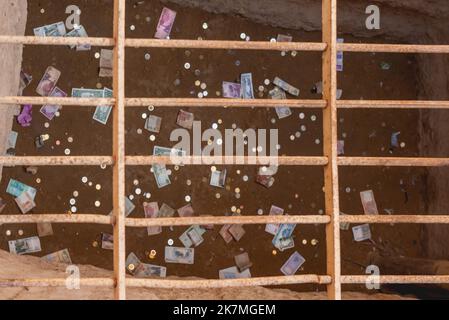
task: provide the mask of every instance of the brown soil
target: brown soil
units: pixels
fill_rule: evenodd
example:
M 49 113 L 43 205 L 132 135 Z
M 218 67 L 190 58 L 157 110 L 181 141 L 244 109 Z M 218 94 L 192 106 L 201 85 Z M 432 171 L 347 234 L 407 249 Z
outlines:
M 311 86 L 321 78 L 321 56 L 317 53 L 300 53 L 295 57 L 283 57 L 277 52 L 239 52 L 195 50 L 187 57 L 184 50 L 158 49 L 126 49 L 126 95 L 132 97 L 190 97 L 191 90 L 198 92 L 194 84 L 197 79 L 207 83 L 210 96 L 214 97 L 223 80 L 234 81 L 244 72 L 252 72 L 255 89 L 267 78 L 278 76 L 300 88 L 302 98 L 319 98 L 310 92 Z M 127 167 L 127 195 L 134 193 L 133 179 L 138 179 L 143 192 L 152 192 L 151 200 L 178 208 L 185 204 L 184 196 L 190 195 L 196 214 L 225 215 L 233 206 L 242 207 L 242 215 L 254 215 L 260 207 L 266 214 L 272 204 L 282 207 L 290 214 L 317 214 L 324 206 L 322 168 L 281 167 L 273 187 L 267 190 L 254 182 L 256 167 L 227 166 L 229 191 L 215 189 L 201 179 L 210 177 L 209 166 L 183 167 L 178 172 L 172 167 L 171 186 L 158 190 L 149 167 Z M 107 214 L 112 210 L 111 171 L 93 167 L 62 168 L 40 167 L 37 176 L 27 175 L 22 168 L 5 168 L 0 194 L 8 203 L 5 213 L 20 213 L 12 197 L 4 193 L 9 179 L 15 178 L 38 189 L 36 213 L 56 213 L 69 211 L 69 201 L 75 189 L 80 193 L 77 203 L 78 212 Z M 34 106 L 32 127 L 22 129 L 16 122 L 13 129 L 18 131 L 17 155 L 64 155 L 64 148 L 71 148 L 71 155 L 107 155 L 111 153 L 111 119 L 106 127 L 91 120 L 94 108 L 64 107 L 59 118 L 55 118 L 48 129 L 44 128 L 45 119 L 39 112 L 40 106 Z M 340 194 L 341 210 L 346 213 L 362 213 L 358 191 L 373 188 L 380 212 L 385 215 L 384 209 L 394 209 L 394 213 L 417 213 L 424 207 L 422 192 L 426 189 L 422 177 L 425 172 L 419 168 L 341 168 L 340 173 Z M 338 76 L 344 99 L 417 99 L 414 55 L 362 54 L 345 54 L 345 71 Z M 315 139 L 322 139 L 320 110 L 295 110 L 291 117 L 271 123 L 272 118 L 277 118 L 274 110 L 258 109 L 187 108 L 205 128 L 222 118 L 221 128 L 230 128 L 233 123 L 242 128 L 278 128 L 282 155 L 322 155 L 322 144 L 315 144 Z M 249 252 L 253 265 L 251 272 L 253 276 L 280 275 L 279 269 L 293 250 L 272 255 L 271 236 L 264 231 L 264 226 L 245 226 L 246 234 L 241 241 L 226 245 L 218 234 L 219 225 L 205 234 L 205 242 L 196 249 L 194 266 L 167 264 L 169 275 L 217 278 L 219 269 L 234 265 L 233 257 L 242 250 Z M 339 138 L 345 133 L 346 155 L 389 156 L 390 134 L 401 130 L 400 141 L 406 142 L 406 148 L 394 151 L 396 156 L 414 156 L 418 154 L 418 111 L 340 111 Z M 296 41 L 320 41 L 321 34 L 317 32 L 308 33 L 265 26 L 234 16 L 210 14 L 197 9 L 188 9 L 170 5 L 178 14 L 171 38 L 239 39 L 240 32 L 250 35 L 252 40 L 266 40 L 280 33 L 291 33 Z M 35 95 L 35 87 L 48 65 L 53 65 L 63 72 L 57 85 L 70 94 L 71 87 L 95 88 L 98 83 L 111 88 L 111 81 L 97 76 L 99 61 L 93 57 L 101 48 L 86 52 L 74 52 L 64 47 L 24 47 L 23 69 L 35 77 L 23 95 Z M 74 262 L 112 269 L 112 252 L 93 247 L 92 242 L 100 240 L 100 232 L 112 232 L 109 226 L 85 225 L 54 225 L 55 236 L 42 239 L 43 249 L 39 256 L 65 248 L 69 249 Z M 170 146 L 169 133 L 174 129 L 178 108 L 157 108 L 153 113 L 163 118 L 163 126 L 154 143 L 149 141 L 147 132 L 137 135 L 137 129 L 143 129 L 142 113 L 148 113 L 147 108 L 133 108 L 126 111 L 127 155 L 150 155 L 154 145 Z M 178 238 L 185 228 L 165 228 L 161 236 L 147 237 L 145 229 L 127 229 L 127 252 L 134 252 L 145 262 L 164 265 L 163 249 L 169 239 L 175 239 L 175 245 L 181 245 Z M 297 226 L 295 233 L 296 248 L 307 260 L 301 273 L 325 274 L 326 248 L 324 226 Z M 377 226 L 371 226 L 375 242 L 389 241 L 405 255 L 420 256 L 420 227 L 404 225 Z M 135 8 L 130 4 L 127 9 L 127 37 L 152 37 L 163 5 L 157 1 L 147 1 Z M 112 1 L 84 2 L 79 5 L 82 11 L 81 20 L 90 36 L 112 36 Z M 66 19 L 65 8 L 71 1 L 44 1 L 29 3 L 27 34 L 31 34 L 34 27 Z M 356 263 L 365 264 L 372 245 L 353 243 L 351 231 L 342 231 L 343 274 L 364 273 Z M 35 225 L 0 226 L 0 248 L 7 249 L 7 240 L 18 239 L 17 230 L 24 229 L 24 237 L 37 235 Z M 43 149 L 36 150 L 33 139 L 44 132 L 52 137 Z M 136 209 L 130 217 L 143 217 L 142 196 L 135 196 Z M 289 138 L 304 123 L 308 130 L 292 142 Z M 392 63 L 392 70 L 384 71 L 379 67 L 382 60 Z M 150 261 L 144 254 L 153 249 L 157 250 L 157 257 Z M 296 290 L 316 290 L 317 286 L 290 286 Z M 401 178 L 407 186 L 408 202 L 400 188 Z M 94 184 L 91 188 L 80 181 L 84 175 Z M 233 190 L 238 186 L 241 190 L 241 199 L 236 199 Z M 319 239 L 319 244 L 315 247 L 310 244 L 311 239 Z M 210 28 L 206 32 L 200 27 L 206 21 Z M 146 52 L 152 53 L 150 61 L 143 59 Z M 183 68 L 186 61 L 193 67 L 188 71 Z M 101 200 L 101 208 L 93 207 L 96 200 Z M 194 69 L 202 70 L 199 78 L 194 75 Z M 304 121 L 298 118 L 300 111 L 306 114 Z M 317 115 L 317 122 L 309 120 L 312 114 Z M 358 40 L 343 35 L 348 42 Z M 249 182 L 243 182 L 242 177 L 249 175 Z M 94 185 L 101 184 L 101 191 L 96 191 Z M 11 238 L 5 235 L 7 229 L 12 231 Z M 173 85 L 176 79 L 182 80 L 179 86 Z M 67 143 L 68 137 L 74 137 L 74 143 Z M 216 192 L 221 192 L 221 199 L 215 199 Z M 190 187 L 186 185 L 187 178 L 193 182 Z M 55 140 L 61 140 L 61 145 L 56 147 Z M 135 25 L 135 31 L 130 31 L 129 25 Z M 35 181 L 37 177 L 43 180 L 39 185 Z M 242 61 L 238 68 L 235 64 L 236 60 Z M 44 14 L 40 13 L 41 6 L 46 9 Z M 346 193 L 345 188 L 350 187 L 352 192 Z M 145 17 L 152 17 L 149 24 Z

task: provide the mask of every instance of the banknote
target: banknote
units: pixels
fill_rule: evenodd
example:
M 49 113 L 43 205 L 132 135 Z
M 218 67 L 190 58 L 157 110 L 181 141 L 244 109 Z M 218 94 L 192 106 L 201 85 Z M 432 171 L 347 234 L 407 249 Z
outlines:
M 171 155 L 182 157 L 186 155 L 186 152 L 180 149 L 163 147 L 159 146 L 154 146 L 153 151 L 153 155 L 158 156 L 173 156 Z
M 223 97 L 226 98 L 240 98 L 241 96 L 241 86 L 239 83 L 235 83 L 231 82 L 223 81 L 222 84 Z
M 200 245 L 204 240 L 205 239 L 201 235 L 206 231 L 197 225 L 193 225 L 188 228 L 179 238 L 180 240 L 186 248 L 191 248 L 189 247 L 194 246 L 196 247 Z
M 192 217 L 194 215 L 194 211 L 192 205 L 190 204 L 188 204 L 178 209 L 177 211 L 180 217 Z
M 165 165 L 161 164 L 153 164 L 152 166 L 153 172 L 158 188 L 162 188 L 167 186 L 171 184 L 166 167 Z
M 71 93 L 72 97 L 85 98 L 103 98 L 104 96 L 104 90 L 102 89 L 93 89 L 77 88 L 73 88 Z
M 364 211 L 365 214 L 370 215 L 375 215 L 379 214 L 373 191 L 371 190 L 366 190 L 368 191 L 364 191 L 360 192 L 360 196 Z
M 343 52 L 341 51 L 337 51 L 337 71 L 343 71 Z M 342 38 L 337 38 L 337 43 L 344 43 L 344 39 Z
M 1 197 L 0 200 L 0 212 L 1 214 L 6 206 L 6 203 Z
M 219 270 L 219 278 L 222 279 L 230 279 L 247 278 L 251 278 L 251 274 L 249 269 L 244 270 L 243 272 L 239 272 L 238 268 L 234 266 L 228 268 Z
M 79 25 L 72 30 L 63 36 L 68 37 L 88 37 L 88 35 L 85 29 L 82 25 Z M 70 48 L 73 49 L 76 47 L 76 50 L 79 51 L 86 51 L 91 50 L 91 45 L 87 44 L 81 44 L 79 45 L 71 45 Z
M 157 218 L 159 213 L 159 207 L 157 202 L 149 202 L 151 203 L 144 202 L 143 204 L 145 216 L 147 218 Z M 149 226 L 151 227 L 147 227 L 147 232 L 149 236 L 152 235 L 160 234 L 162 231 L 162 227 L 160 226 Z
M 107 49 L 101 49 L 100 54 L 100 61 L 99 76 L 102 77 L 113 77 L 113 50 Z
M 21 69 L 20 75 L 20 79 L 19 92 L 22 93 L 22 92 L 31 82 L 33 78 L 32 75 L 30 75 L 26 73 L 22 70 Z
M 337 143 L 337 153 L 338 157 L 340 155 L 344 155 L 344 151 L 345 141 L 343 140 L 338 140 Z
M 157 27 L 157 30 L 155 34 L 155 38 L 161 39 L 165 39 L 169 38 L 176 16 L 176 12 L 168 8 L 164 7 L 161 14 Z
M 141 263 L 140 262 L 135 269 L 134 274 L 135 277 L 143 278 L 158 277 L 166 277 L 166 273 L 167 269 L 166 267 L 149 264 Z
M 293 38 L 292 36 L 282 34 L 278 34 L 277 38 L 277 42 L 292 42 Z
M 94 120 L 99 122 L 104 125 L 108 124 L 107 123 L 112 110 L 112 106 L 97 106 L 94 114 L 93 117 Z M 113 97 L 113 93 L 112 89 L 104 88 L 102 97 L 106 98 L 110 98 Z
M 223 225 L 219 232 L 219 233 L 226 243 L 228 243 L 232 241 L 233 239 L 232 235 L 229 232 L 229 227 L 230 229 L 231 225 Z
M 112 234 L 105 233 L 101 233 L 102 239 L 101 245 L 102 249 L 109 250 L 113 250 L 114 248 L 113 244 L 114 238 Z
M 271 99 L 279 100 L 283 100 L 287 99 L 286 92 L 279 88 L 280 87 L 275 87 L 274 89 L 269 91 L 269 95 L 271 96 Z M 289 117 L 292 113 L 291 109 L 289 107 L 283 106 L 278 106 L 274 108 L 279 119 L 281 119 Z
M 192 129 L 194 120 L 194 114 L 183 110 L 181 109 L 178 114 L 177 119 L 177 125 L 189 130 Z
M 39 252 L 41 251 L 41 246 L 40 239 L 37 237 L 31 237 L 27 238 L 8 241 L 9 249 L 10 253 L 12 254 L 16 254 L 20 255 Z
M 305 260 L 303 256 L 296 251 L 295 251 L 280 269 L 283 274 L 287 276 L 294 275 L 303 264 L 304 264 Z
M 55 116 L 56 113 L 60 110 L 62 106 L 60 105 L 43 105 L 40 110 L 40 113 L 44 115 L 48 120 L 52 120 Z M 62 90 L 56 86 L 55 86 L 51 92 L 49 97 L 67 97 L 67 93 L 66 93 Z
M 236 265 L 240 272 L 242 272 L 245 270 L 249 269 L 253 265 L 251 261 L 247 252 L 245 252 L 235 256 L 234 258 Z
M 163 203 L 159 210 L 158 218 L 159 217 L 172 217 L 174 216 L 176 211 L 172 208 L 166 204 L 164 203 Z
M 336 98 L 337 100 L 341 99 L 343 92 L 343 90 L 341 89 L 337 89 L 336 94 Z
M 64 22 L 59 22 L 35 28 L 34 29 L 34 34 L 35 36 L 46 37 L 60 37 L 65 35 L 66 34 L 66 30 Z
M 18 132 L 14 131 L 11 131 L 8 136 L 7 144 L 7 148 L 5 149 L 15 149 L 17 141 L 18 136 Z
M 166 246 L 165 249 L 165 262 L 168 263 L 190 264 L 194 264 L 194 249 L 192 248 L 184 248 L 178 247 Z
M 127 197 L 125 197 L 125 216 L 127 217 L 134 211 L 135 207 L 135 206 L 131 200 Z
M 141 263 L 140 259 L 132 252 L 127 256 L 126 262 L 125 262 L 127 270 L 132 274 L 134 274 L 136 270 L 136 269 Z
M 241 74 L 241 92 L 240 96 L 244 99 L 254 99 L 254 92 L 253 87 L 252 74 L 250 73 L 245 73 Z
M 15 201 L 18 206 L 23 214 L 25 214 L 32 210 L 32 209 L 36 207 L 36 204 L 31 196 L 28 191 L 24 191 L 19 197 L 15 198 Z
M 276 206 L 274 205 L 272 205 L 270 209 L 269 215 L 272 216 L 283 215 L 284 213 L 284 209 Z M 266 226 L 265 231 L 275 236 L 279 227 L 279 224 L 266 224 Z
M 40 258 L 43 260 L 49 263 L 55 263 L 72 264 L 72 262 L 68 249 L 64 249 L 47 255 Z
M 50 236 L 54 234 L 53 231 L 52 224 L 50 223 L 37 223 L 37 230 L 39 237 L 41 237 Z
M 340 229 L 345 231 L 348 230 L 349 230 L 350 224 L 349 222 L 340 222 Z M 340 211 L 340 216 L 342 216 L 346 214 L 342 212 L 341 213 Z
M 237 241 L 238 241 L 244 236 L 245 232 L 245 231 L 242 225 L 232 225 L 228 230 L 229 234 Z
M 44 96 L 49 96 L 52 91 L 55 87 L 61 75 L 61 72 L 55 68 L 51 66 L 49 66 L 46 70 L 44 74 L 37 87 L 36 91 L 39 95 Z
M 216 170 L 212 172 L 211 171 L 210 185 L 213 186 L 221 188 L 224 188 L 226 179 L 227 170 L 225 169 L 221 171 Z
M 292 95 L 297 96 L 299 96 L 300 90 L 297 88 L 284 81 L 278 77 L 275 77 L 273 81 L 273 84 L 277 86 L 286 92 L 287 92 Z
M 15 197 L 18 197 L 25 191 L 29 192 L 27 193 L 32 197 L 33 201 L 36 195 L 37 191 L 36 189 L 26 185 L 14 179 L 10 179 L 7 188 L 6 192 L 11 195 Z
M 365 224 L 361 225 L 355 226 L 352 228 L 354 239 L 357 242 L 359 242 L 371 239 L 371 233 L 369 224 Z
M 401 146 L 400 145 L 398 139 L 399 136 L 401 132 L 395 132 L 391 134 L 390 145 L 393 149 L 393 147 L 397 148 Z
M 280 224 L 280 225 L 272 241 L 273 245 L 276 247 L 278 247 L 281 239 L 285 239 L 291 237 L 294 230 L 296 226 L 296 224 Z
M 293 248 L 295 247 L 295 243 L 293 237 L 289 237 L 289 238 L 280 239 L 277 243 L 276 248 L 277 248 L 282 252 L 288 249 Z
M 163 118 L 153 115 L 148 116 L 145 123 L 145 129 L 151 132 L 157 133 L 161 132 L 160 131 L 162 119 Z
M 256 177 L 256 182 L 262 185 L 267 188 L 269 188 L 274 184 L 275 180 L 276 179 L 272 176 L 264 174 L 265 175 L 258 174 Z

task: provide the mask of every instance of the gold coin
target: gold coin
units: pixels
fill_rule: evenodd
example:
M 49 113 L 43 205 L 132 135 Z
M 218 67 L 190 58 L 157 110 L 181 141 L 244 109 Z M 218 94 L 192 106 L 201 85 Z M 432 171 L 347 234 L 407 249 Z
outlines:
M 129 264 L 128 266 L 128 270 L 133 271 L 135 268 L 134 264 Z
M 272 255 L 277 255 L 277 251 L 275 250 L 273 250 L 272 253 Z
M 98 242 L 97 241 L 93 241 L 92 245 L 94 248 L 98 247 Z

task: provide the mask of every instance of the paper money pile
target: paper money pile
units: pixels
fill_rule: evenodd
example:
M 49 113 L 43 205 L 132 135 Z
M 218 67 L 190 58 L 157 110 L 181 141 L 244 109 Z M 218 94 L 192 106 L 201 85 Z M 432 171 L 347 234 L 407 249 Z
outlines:
M 40 113 L 44 115 L 47 119 L 51 121 L 55 116 L 56 114 L 62 107 L 61 105 L 50 105 L 46 104 L 48 105 L 43 105 L 40 110 Z M 55 86 L 51 92 L 49 96 L 52 97 L 67 97 L 67 93 L 66 93 L 62 90 L 56 86 Z
M 149 264 L 142 263 L 132 251 L 128 256 L 125 263 L 127 269 L 133 276 L 141 278 L 160 277 L 166 277 L 166 271 L 167 271 L 166 267 Z
M 46 70 L 44 74 L 37 87 L 36 91 L 39 95 L 44 96 L 49 96 L 52 92 L 56 85 L 61 75 L 61 72 L 55 68 L 51 66 L 49 66 Z
M 251 278 L 251 274 L 249 269 L 244 270 L 243 272 L 239 272 L 238 268 L 235 266 L 219 270 L 219 278 L 222 279 L 230 279 L 247 278 Z
M 296 224 L 280 224 L 278 229 L 272 241 L 273 244 L 278 250 L 283 251 L 287 249 L 295 247 L 294 246 L 294 241 L 292 235 L 294 230 L 296 226 Z
M 72 88 L 72 97 L 85 98 L 109 98 L 113 97 L 113 91 L 107 88 L 101 89 L 92 89 L 76 88 Z M 97 106 L 93 116 L 94 120 L 104 125 L 106 125 L 108 121 L 110 114 L 112 110 L 112 106 Z
M 184 247 L 189 248 L 193 246 L 196 247 L 203 243 L 204 239 L 202 236 L 206 231 L 206 230 L 197 225 L 194 225 L 190 227 L 179 237 L 179 240 L 183 243 Z
M 35 28 L 34 29 L 34 34 L 35 36 L 44 37 L 61 37 L 65 35 L 66 34 L 66 30 L 64 22 L 59 22 Z
M 73 27 L 75 28 L 63 36 L 65 37 L 88 37 L 88 35 L 85 29 L 82 25 L 77 25 L 79 26 Z M 87 51 L 91 50 L 91 45 L 87 44 L 82 44 L 78 45 L 71 45 L 70 48 L 72 49 L 76 48 L 76 51 Z
M 235 263 L 238 268 L 240 272 L 242 272 L 248 269 L 253 265 L 251 261 L 247 252 L 244 252 L 234 257 Z

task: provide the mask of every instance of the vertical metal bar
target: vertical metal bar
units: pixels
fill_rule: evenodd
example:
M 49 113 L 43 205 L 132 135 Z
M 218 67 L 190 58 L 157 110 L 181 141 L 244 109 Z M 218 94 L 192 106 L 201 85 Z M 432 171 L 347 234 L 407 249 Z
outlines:
M 323 80 L 323 97 L 327 102 L 327 107 L 323 111 L 323 155 L 328 157 L 328 163 L 324 168 L 325 211 L 327 215 L 331 216 L 331 221 L 326 227 L 327 269 L 327 274 L 332 277 L 332 282 L 327 286 L 327 290 L 329 299 L 341 300 L 340 261 L 340 244 L 339 211 L 338 176 L 337 151 L 337 109 L 336 105 L 337 73 L 336 67 L 337 59 L 336 43 L 337 33 L 337 0 L 322 0 L 322 39 L 328 45 L 323 54 L 323 62 L 322 66 Z
M 114 0 L 114 37 L 115 41 L 114 56 L 114 75 L 113 84 L 114 96 L 116 103 L 113 109 L 113 157 L 115 162 L 113 169 L 113 192 L 114 232 L 114 273 L 116 281 L 115 298 L 119 300 L 126 300 L 126 283 L 125 256 L 126 252 L 125 247 L 125 128 L 124 124 L 125 112 L 125 94 L 124 96 L 125 77 L 125 0 Z

